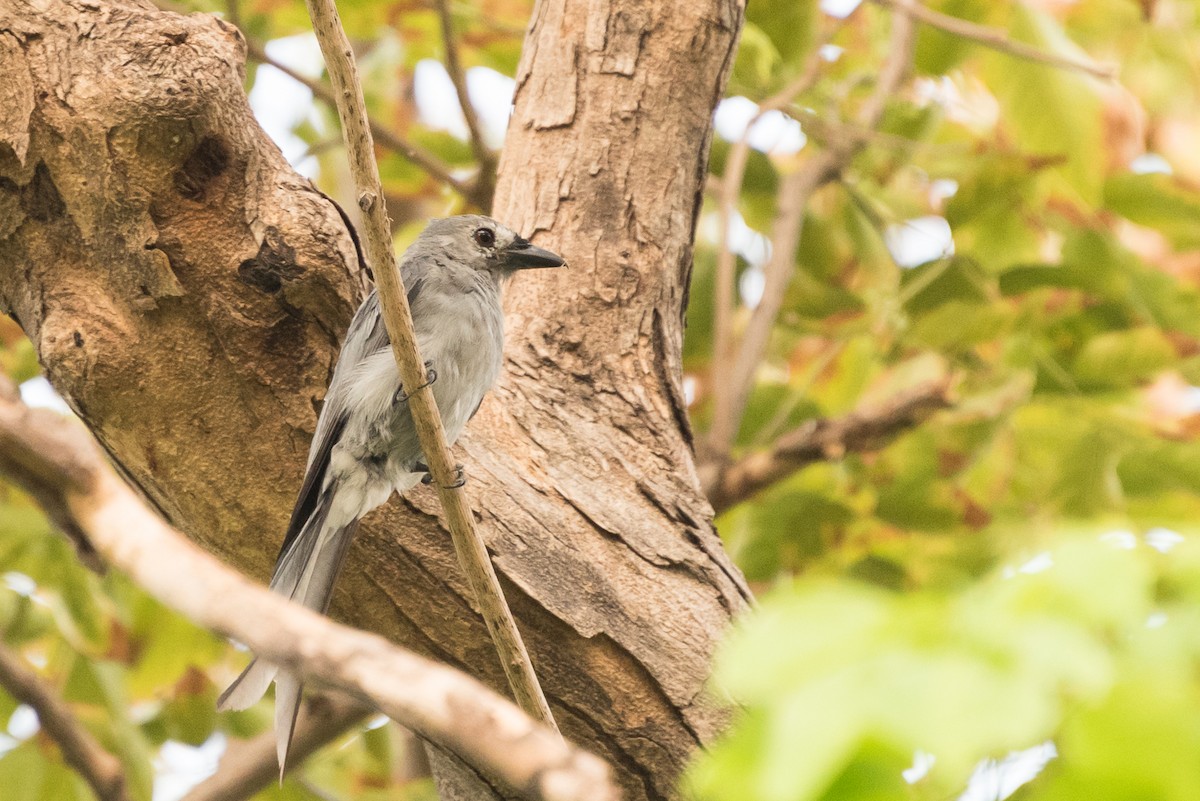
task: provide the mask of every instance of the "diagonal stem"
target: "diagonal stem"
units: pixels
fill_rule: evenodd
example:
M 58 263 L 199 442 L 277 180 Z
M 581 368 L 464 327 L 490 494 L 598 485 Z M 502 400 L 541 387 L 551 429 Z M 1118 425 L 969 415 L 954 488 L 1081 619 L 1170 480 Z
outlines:
M 1112 80 L 1117 76 L 1117 68 L 1113 65 L 1085 62 L 1042 50 L 1026 43 L 1011 38 L 1003 31 L 939 12 L 925 6 L 916 0 L 873 0 L 879 4 L 904 12 L 921 22 L 955 36 L 973 41 L 981 45 L 1017 58 L 1062 69 L 1081 72 L 1103 79 Z
M 718 250 L 716 270 L 713 365 L 713 422 L 708 441 L 718 452 L 723 452 L 736 436 L 736 431 L 730 430 L 734 422 L 731 413 L 732 396 L 730 392 L 735 346 L 733 336 L 735 256 L 731 248 L 729 227 L 742 187 L 749 158 L 749 135 L 755 124 L 768 112 L 781 109 L 814 84 L 820 73 L 821 55 L 817 46 L 800 76 L 782 90 L 762 103 L 740 139 L 731 149 L 718 194 Z
M 473 187 L 450 173 L 450 168 L 430 153 L 408 141 L 371 118 L 369 123 L 374 139 L 386 148 L 400 154 L 423 169 L 432 177 L 469 199 L 473 193 Z M 332 105 L 337 105 L 334 91 L 324 82 L 310 78 L 269 56 L 262 44 L 247 38 L 247 53 L 253 60 L 269 65 L 308 88 L 314 96 Z
M 128 801 L 122 765 L 116 757 L 104 749 L 82 725 L 65 702 L 52 693 L 24 663 L 21 658 L 0 642 L 0 685 L 15 699 L 30 706 L 37 714 L 40 727 L 60 747 L 64 760 L 82 776 L 100 801 Z
M 480 196 L 490 198 L 494 191 L 496 167 L 496 159 L 484 140 L 482 129 L 478 116 L 469 96 L 465 72 L 462 67 L 453 27 L 453 20 L 448 0 L 435 0 L 435 5 L 440 19 L 445 55 L 445 65 L 454 87 L 468 129 L 471 146 L 479 167 L 477 182 Z
M 393 250 L 391 227 L 385 205 L 361 88 L 351 48 L 340 22 L 334 0 L 305 0 L 333 84 L 360 208 L 364 213 L 366 255 L 376 275 L 381 312 L 404 387 L 418 387 L 408 402 L 428 467 L 438 489 L 458 559 L 472 589 L 518 704 L 532 717 L 551 727 L 556 726 L 486 549 L 458 483 L 437 405 L 426 381 L 424 363 L 419 352 L 408 302 Z
M 755 374 L 764 356 L 788 286 L 795 271 L 795 254 L 799 244 L 805 209 L 814 192 L 840 175 L 867 139 L 858 133 L 829 144 L 825 150 L 813 156 L 796 171 L 784 176 L 779 186 L 776 218 L 772 227 L 771 255 L 764 269 L 765 285 L 762 299 L 752 315 L 732 363 L 730 379 L 724 390 L 728 395 L 720 426 L 709 442 L 709 461 L 721 462 L 727 457 L 742 421 Z M 878 125 L 888 100 L 898 89 L 910 68 L 915 37 L 915 28 L 912 18 L 900 8 L 894 15 L 887 57 L 874 90 L 859 109 L 855 121 L 861 131 L 871 131 Z

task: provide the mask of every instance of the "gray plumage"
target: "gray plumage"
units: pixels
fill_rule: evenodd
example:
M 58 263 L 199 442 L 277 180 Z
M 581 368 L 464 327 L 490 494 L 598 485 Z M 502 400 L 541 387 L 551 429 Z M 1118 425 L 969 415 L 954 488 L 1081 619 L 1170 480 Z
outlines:
M 328 389 L 308 457 L 306 473 L 271 580 L 270 589 L 321 613 L 325 612 L 337 577 L 360 518 L 396 492 L 408 490 L 424 477 L 423 456 L 380 312 L 377 294 L 373 290 L 354 315 Z M 536 247 L 496 221 L 486 217 L 468 215 L 432 221 L 399 261 L 420 351 L 437 375 L 431 386 L 450 443 L 456 440 L 499 374 L 504 332 L 499 290 L 503 279 L 521 268 L 562 266 L 562 258 Z M 218 699 L 220 709 L 245 709 L 263 696 L 272 681 L 276 681 L 276 731 L 279 764 L 283 771 L 302 692 L 297 677 L 255 659 Z

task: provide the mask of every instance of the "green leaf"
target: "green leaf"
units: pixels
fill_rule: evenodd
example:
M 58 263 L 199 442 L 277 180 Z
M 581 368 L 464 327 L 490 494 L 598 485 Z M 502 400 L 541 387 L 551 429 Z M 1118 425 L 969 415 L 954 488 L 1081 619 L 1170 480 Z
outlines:
M 1118 388 L 1129 387 L 1149 378 L 1173 362 L 1177 355 L 1169 339 L 1157 328 L 1143 327 L 1124 331 L 1115 331 L 1096 335 L 1087 341 L 1075 360 L 1072 371 L 1081 386 L 1097 388 Z
M 1152 228 L 1164 234 L 1178 250 L 1191 250 L 1200 248 L 1200 195 L 1188 189 L 1172 177 L 1159 174 L 1123 174 L 1110 177 L 1104 186 L 1104 202 L 1108 208 L 1138 224 Z
M 22 743 L 0 757 L 0 787 L 5 788 L 6 801 L 40 801 L 47 774 L 52 768 L 31 739 Z
M 957 252 L 975 261 L 988 272 L 995 273 L 1015 263 L 1030 262 L 1038 260 L 1040 236 L 1031 222 L 1037 208 L 1036 175 L 1023 160 L 1010 156 L 982 157 L 958 175 L 958 192 L 947 202 L 945 216 L 952 229 Z
M 987 58 L 986 76 L 1002 107 L 1002 119 L 1023 152 L 1052 166 L 1050 171 L 1061 178 L 1061 188 L 1070 188 L 1077 199 L 1090 206 L 1098 205 L 1102 196 L 1103 174 L 1097 167 L 1104 162 L 1101 104 L 1096 81 L 1077 72 L 1033 63 L 1001 54 L 992 54 Z M 1047 15 L 1020 3 L 1011 5 L 1011 33 L 1015 39 L 1029 43 L 1043 50 L 1078 59 L 1088 57 L 1065 34 L 1057 22 Z
M 956 301 L 976 304 L 985 303 L 993 298 L 995 281 L 969 259 L 961 257 L 953 257 L 918 266 L 901 273 L 901 296 L 904 300 L 904 308 L 910 314 L 918 315 L 932 310 L 945 303 Z
M 747 47 L 746 33 L 750 31 L 752 56 L 757 62 L 753 75 L 754 84 L 747 82 L 746 86 L 770 91 L 802 70 L 805 60 L 815 43 L 819 10 L 817 0 L 757 0 L 752 4 L 747 4 L 740 49 Z M 769 50 L 775 54 L 769 67 L 763 54 Z
M 755 94 L 765 93 L 771 85 L 773 77 L 781 65 L 782 57 L 778 49 L 768 34 L 752 21 L 746 21 L 743 25 L 740 41 L 731 76 L 731 81 L 734 86 Z
M 930 75 L 940 75 L 948 73 L 968 56 L 976 46 L 968 38 L 947 33 L 931 25 L 921 25 L 918 29 L 913 62 L 917 71 Z M 985 0 L 946 0 L 936 3 L 927 3 L 931 8 L 949 16 L 977 23 L 985 22 L 993 5 Z
M 137 650 L 137 660 L 126 673 L 125 684 L 132 697 L 141 698 L 155 695 L 158 688 L 176 683 L 193 667 L 210 665 L 224 654 L 226 646 L 210 633 L 201 630 L 181 616 L 170 612 L 150 598 L 143 596 L 136 601 L 132 631 Z

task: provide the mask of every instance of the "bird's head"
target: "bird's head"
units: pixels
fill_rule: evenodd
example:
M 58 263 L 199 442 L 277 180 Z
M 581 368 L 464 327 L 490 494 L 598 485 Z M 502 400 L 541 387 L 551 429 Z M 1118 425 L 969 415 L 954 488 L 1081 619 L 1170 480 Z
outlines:
M 498 221 L 482 215 L 461 215 L 432 221 L 420 235 L 419 243 L 429 249 L 443 254 L 455 263 L 504 278 L 519 270 L 562 266 L 565 262 L 563 258 L 550 251 L 537 247 Z

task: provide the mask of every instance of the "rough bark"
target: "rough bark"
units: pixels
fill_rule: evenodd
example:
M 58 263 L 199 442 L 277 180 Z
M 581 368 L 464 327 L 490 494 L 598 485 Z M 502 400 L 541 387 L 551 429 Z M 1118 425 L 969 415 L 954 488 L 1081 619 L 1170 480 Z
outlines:
M 507 371 L 462 443 L 470 497 L 562 732 L 612 761 L 629 799 L 667 797 L 688 754 L 716 732 L 724 717 L 702 694 L 710 656 L 731 616 L 744 606 L 745 586 L 721 549 L 695 474 L 680 382 L 679 354 L 693 231 L 706 164 L 710 117 L 728 70 L 743 10 L 737 0 L 676 0 L 649 6 L 629 0 L 547 0 L 537 4 L 528 37 L 494 207 L 498 217 L 566 254 L 572 268 L 557 275 L 521 276 L 509 288 Z M 265 580 L 284 529 L 337 345 L 364 285 L 355 250 L 336 208 L 292 171 L 253 121 L 241 85 L 244 49 L 237 31 L 209 16 L 160 13 L 141 0 L 10 1 L 0 8 L 0 302 L 33 338 L 48 374 L 128 476 L 175 524 L 214 552 Z M 334 597 L 333 615 L 468 670 L 503 691 L 504 677 L 437 517 L 437 497 L 424 489 L 367 517 Z M 455 785 L 454 766 L 441 759 L 440 786 Z

